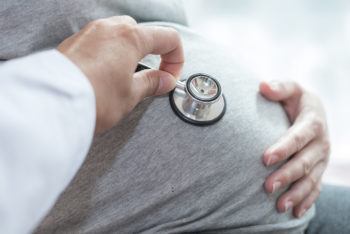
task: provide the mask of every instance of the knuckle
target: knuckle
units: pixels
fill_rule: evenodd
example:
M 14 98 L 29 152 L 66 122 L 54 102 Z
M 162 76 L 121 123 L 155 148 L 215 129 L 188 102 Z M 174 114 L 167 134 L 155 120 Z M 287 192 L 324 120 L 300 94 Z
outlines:
M 318 182 L 314 177 L 310 176 L 308 177 L 308 181 L 310 188 L 315 188 L 317 186 Z
M 127 22 L 131 24 L 136 25 L 137 23 L 135 19 L 128 15 L 121 15 L 123 16 L 119 16 L 119 17 L 122 21 Z
M 310 173 L 311 169 L 311 163 L 309 159 L 305 157 L 301 157 L 301 159 L 300 157 L 301 163 L 303 170 L 304 175 L 308 175 Z
M 176 30 L 173 28 L 169 27 L 167 28 L 168 32 L 171 36 L 172 37 L 176 39 L 180 39 L 180 36 L 177 30 Z
M 290 87 L 290 82 L 288 81 L 272 81 L 273 86 L 274 84 L 274 89 L 279 91 L 282 92 L 287 92 L 288 90 L 289 85 Z
M 180 33 L 179 35 L 178 31 L 173 28 L 169 27 L 166 27 L 166 29 L 170 39 L 171 39 L 173 43 L 172 44 L 176 45 L 180 44 L 181 40 Z
M 108 21 L 105 19 L 99 19 L 95 20 L 89 23 L 88 26 L 98 29 L 102 29 L 107 27 L 108 25 Z
M 289 81 L 289 85 L 290 85 L 293 96 L 300 97 L 302 95 L 303 91 L 303 90 L 299 83 L 298 83 L 294 81 Z
M 318 135 L 322 134 L 322 133 L 324 129 L 324 124 L 322 118 L 320 117 L 316 114 L 315 113 L 312 119 L 312 123 L 311 126 L 316 135 Z
M 329 140 L 330 139 L 325 139 L 323 142 L 322 147 L 323 145 L 322 149 L 323 153 L 326 155 L 327 159 L 331 151 L 331 144 Z
M 283 172 L 279 177 L 280 177 L 279 179 L 281 182 L 283 187 L 284 186 L 285 186 L 291 183 L 291 174 L 289 170 L 287 170 Z
M 140 37 L 136 26 L 129 24 L 125 23 L 121 23 L 114 26 L 115 28 L 116 37 L 119 39 L 122 38 L 127 42 L 137 48 L 140 46 Z
M 118 35 L 129 38 L 130 37 L 134 36 L 135 31 L 135 27 L 133 25 L 125 23 L 119 23 L 121 24 L 117 24 L 113 27 L 115 27 L 115 31 L 119 34 Z
M 293 142 L 296 147 L 297 151 L 300 151 L 303 147 L 305 143 L 306 139 L 305 136 L 299 133 L 298 134 L 294 134 L 293 139 L 292 137 L 293 141 Z
M 283 144 L 279 146 L 278 150 L 275 150 L 274 154 L 277 160 L 277 161 L 281 161 L 285 160 L 290 156 L 289 153 L 291 146 L 288 144 Z
M 305 197 L 305 189 L 304 189 L 301 187 L 299 187 L 299 189 L 294 190 L 293 196 L 294 194 L 295 198 L 295 199 L 297 202 L 298 203 L 304 199 Z
M 294 87 L 295 92 L 300 93 L 301 93 L 303 89 L 302 88 L 300 84 L 294 81 L 291 82 L 293 87 Z
M 148 73 L 147 73 L 145 81 L 146 81 L 146 86 L 148 90 L 147 95 L 152 95 L 156 93 L 158 86 L 157 81 L 158 80 L 154 78 L 151 74 L 151 72 L 150 72 Z

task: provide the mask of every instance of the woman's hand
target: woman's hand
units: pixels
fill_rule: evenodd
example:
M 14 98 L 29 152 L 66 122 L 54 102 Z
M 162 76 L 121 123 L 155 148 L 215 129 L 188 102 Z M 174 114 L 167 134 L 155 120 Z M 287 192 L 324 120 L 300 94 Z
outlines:
M 277 202 L 277 208 L 279 212 L 284 212 L 293 207 L 293 212 L 296 217 L 300 217 L 309 209 L 319 196 L 321 184 L 321 178 L 329 160 L 330 146 L 327 126 L 325 112 L 321 102 L 317 97 L 301 88 L 299 85 L 293 82 L 273 82 L 269 83 L 263 82 L 260 85 L 260 93 L 270 100 L 281 102 L 284 108 L 287 113 L 292 125 L 285 135 L 280 138 L 277 142 L 266 150 L 262 159 L 267 167 L 282 161 L 288 160 L 276 171 L 271 174 L 265 181 L 265 188 L 267 192 L 272 193 L 291 185 L 291 186 L 285 193 L 281 195 Z
M 149 96 L 165 94 L 174 88 L 176 84 L 176 80 L 180 74 L 184 60 L 182 45 L 179 35 L 174 29 L 163 27 L 138 25 L 135 20 L 127 16 L 118 16 L 109 18 L 96 20 L 85 26 L 82 30 L 65 40 L 58 46 L 58 50 L 78 66 L 86 76 L 90 82 L 95 92 L 96 102 L 96 132 L 99 133 L 107 130 L 117 123 L 137 105 L 140 101 Z M 156 54 L 161 56 L 161 62 L 159 70 L 146 70 L 135 73 L 137 63 L 148 54 Z

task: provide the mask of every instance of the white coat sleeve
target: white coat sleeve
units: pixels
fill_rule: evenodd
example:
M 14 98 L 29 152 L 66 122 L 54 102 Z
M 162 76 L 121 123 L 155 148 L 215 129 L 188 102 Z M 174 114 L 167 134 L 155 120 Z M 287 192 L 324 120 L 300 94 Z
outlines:
M 60 194 L 72 179 L 84 160 L 88 151 L 93 138 L 96 114 L 94 92 L 89 82 L 80 70 L 71 62 L 56 50 L 51 50 L 3 63 L 0 67 L 0 233 L 10 234 L 15 233 L 29 233 L 36 227 L 54 204 Z

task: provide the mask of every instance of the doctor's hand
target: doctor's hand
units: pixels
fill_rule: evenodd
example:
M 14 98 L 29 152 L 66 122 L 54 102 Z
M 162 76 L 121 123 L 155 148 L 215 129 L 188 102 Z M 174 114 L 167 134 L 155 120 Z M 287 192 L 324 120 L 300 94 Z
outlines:
M 137 24 L 135 20 L 127 16 L 119 16 L 109 18 L 96 20 L 88 24 L 79 32 L 66 39 L 59 45 L 57 49 L 79 67 L 89 80 L 94 90 L 96 99 L 96 127 L 95 132 L 100 133 L 107 130 L 116 124 L 141 101 L 146 97 L 156 95 L 161 95 L 167 93 L 175 87 L 176 81 L 180 74 L 184 60 L 183 50 L 179 34 L 173 29 L 164 27 L 148 26 L 142 26 Z M 159 70 L 145 70 L 135 73 L 136 68 L 139 61 L 148 54 L 154 54 L 161 55 L 161 62 Z
M 292 124 L 291 128 L 273 145 L 266 150 L 263 157 L 264 164 L 269 166 L 282 161 L 287 160 L 280 168 L 269 176 L 265 182 L 265 188 L 267 192 L 273 193 L 283 188 L 290 186 L 286 192 L 280 196 L 277 202 L 277 211 L 284 212 L 292 208 L 295 216 L 300 217 L 309 209 L 319 196 L 321 185 L 321 177 L 328 163 L 330 151 L 330 146 L 325 112 L 321 103 L 317 97 L 301 88 L 299 85 L 293 82 L 273 82 L 269 83 L 263 82 L 260 85 L 260 92 L 269 100 L 281 102 Z

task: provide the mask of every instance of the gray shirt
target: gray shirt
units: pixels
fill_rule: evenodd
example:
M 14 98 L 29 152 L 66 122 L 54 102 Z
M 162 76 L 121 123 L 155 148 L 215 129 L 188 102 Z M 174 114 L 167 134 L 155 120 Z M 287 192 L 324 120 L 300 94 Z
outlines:
M 258 81 L 237 66 L 237 58 L 220 47 L 207 41 L 183 25 L 186 21 L 180 3 L 176 1 L 145 0 L 131 1 L 64 0 L 58 1 L 3 1 L 0 6 L 0 31 L 2 36 L 0 40 L 0 58 L 5 60 L 28 54 L 39 50 L 53 48 L 66 37 L 77 31 L 85 24 L 94 19 L 114 15 L 127 14 L 133 16 L 140 22 L 151 21 L 155 24 L 173 27 L 179 31 L 183 40 L 186 59 L 182 80 L 194 73 L 201 72 L 210 74 L 220 81 L 227 101 L 227 111 L 222 120 L 214 125 L 207 127 L 197 127 L 183 122 L 172 111 L 167 96 L 146 99 L 124 120 L 110 131 L 96 139 L 84 164 L 74 179 L 35 232 L 40 233 L 171 233 L 191 232 L 222 233 L 302 233 L 315 212 L 313 208 L 301 219 L 293 218 L 290 213 L 278 214 L 275 207 L 277 195 L 270 196 L 265 193 L 263 187 L 264 179 L 276 168 L 266 168 L 261 160 L 264 149 L 276 141 L 288 129 L 289 123 L 281 106 L 267 101 L 258 94 Z M 144 60 L 150 65 L 157 66 L 158 57 L 149 57 Z

